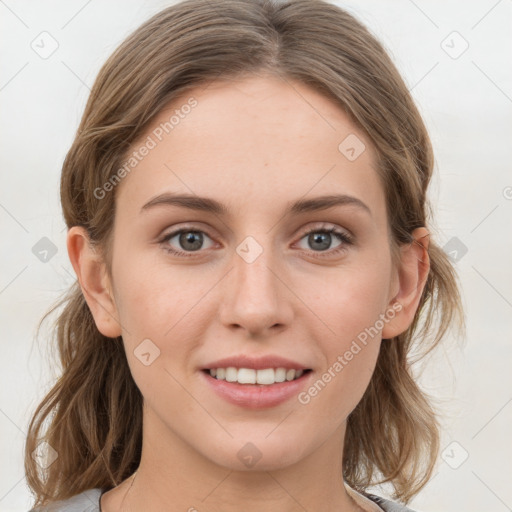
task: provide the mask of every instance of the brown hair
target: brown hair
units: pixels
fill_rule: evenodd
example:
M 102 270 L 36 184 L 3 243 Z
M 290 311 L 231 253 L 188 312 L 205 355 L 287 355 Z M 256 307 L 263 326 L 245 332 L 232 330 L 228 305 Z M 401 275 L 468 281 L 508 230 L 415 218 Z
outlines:
M 157 13 L 124 41 L 102 67 L 92 89 L 77 134 L 62 166 L 61 197 L 66 226 L 84 226 L 97 247 L 103 251 L 110 272 L 109 243 L 115 210 L 115 190 L 100 200 L 95 194 L 119 169 L 127 152 L 165 105 L 186 91 L 210 81 L 264 73 L 302 82 L 334 100 L 371 139 L 379 159 L 377 168 L 385 190 L 392 249 L 412 241 L 411 231 L 423 225 L 433 232 L 427 221 L 431 217 L 426 194 L 434 163 L 430 139 L 420 115 L 401 76 L 379 42 L 362 24 L 341 8 L 321 0 L 274 1 L 270 0 L 186 0 Z M 35 507 L 70 497 L 92 488 L 112 489 L 134 472 L 140 461 L 142 441 L 142 397 L 131 375 L 121 338 L 106 338 L 98 330 L 77 281 L 64 298 L 43 319 L 62 305 L 55 328 L 63 374 L 38 406 L 30 422 L 25 448 L 25 468 L 28 484 L 36 496 Z M 408 331 L 383 343 L 372 379 L 360 403 L 348 418 L 343 461 L 343 478 L 359 491 L 381 481 L 394 485 L 394 497 L 406 502 L 430 479 L 438 453 L 439 431 L 433 408 L 412 377 L 411 349 L 426 353 L 436 346 L 456 319 L 464 327 L 456 276 L 450 261 L 431 236 L 429 251 L 431 267 L 418 310 Z M 59 457 L 42 472 L 31 454 L 45 440 Z M 46 419 L 49 427 L 40 433 Z

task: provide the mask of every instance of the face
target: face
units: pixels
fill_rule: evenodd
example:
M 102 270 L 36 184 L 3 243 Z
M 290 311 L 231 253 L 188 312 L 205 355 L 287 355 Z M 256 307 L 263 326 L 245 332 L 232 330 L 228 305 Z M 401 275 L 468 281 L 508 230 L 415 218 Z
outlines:
M 273 469 L 302 460 L 335 435 L 341 444 L 346 418 L 360 400 L 371 378 L 382 337 L 383 319 L 396 292 L 396 276 L 391 259 L 384 192 L 375 170 L 376 156 L 367 138 L 352 124 L 342 109 L 320 94 L 299 83 L 261 77 L 214 83 L 190 92 L 163 110 L 133 151 L 149 141 L 150 150 L 117 187 L 112 252 L 112 292 L 131 373 L 144 398 L 145 431 L 159 436 L 159 443 L 180 444 L 214 464 L 244 470 L 244 451 L 260 454 L 259 469 Z M 268 385 L 239 384 L 214 380 L 207 371 L 220 359 L 247 356 L 234 365 L 243 368 L 264 357 L 281 357 L 297 368 L 307 369 L 297 381 Z M 162 127 L 178 108 L 179 114 L 168 134 Z M 262 368 L 284 367 L 284 361 L 260 361 Z M 341 196 L 329 205 L 315 200 L 326 196 Z M 195 202 L 175 198 L 189 194 Z M 198 197 L 210 200 L 199 208 Z

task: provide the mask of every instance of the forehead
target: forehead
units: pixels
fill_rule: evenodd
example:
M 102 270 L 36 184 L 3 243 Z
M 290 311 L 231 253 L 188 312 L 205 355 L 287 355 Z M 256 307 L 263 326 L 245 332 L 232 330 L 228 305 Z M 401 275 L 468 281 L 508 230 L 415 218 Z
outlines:
M 160 112 L 144 135 L 131 147 L 132 152 L 146 145 L 151 148 L 121 182 L 116 193 L 119 204 L 132 208 L 139 208 L 152 197 L 167 191 L 179 192 L 211 197 L 221 201 L 233 212 L 243 213 L 252 204 L 269 212 L 297 198 L 337 193 L 352 195 L 371 205 L 376 214 L 382 214 L 385 202 L 376 171 L 376 154 L 369 139 L 354 125 L 341 107 L 328 98 L 301 83 L 272 77 L 267 78 L 253 77 L 237 80 L 217 81 L 190 91 L 175 99 Z

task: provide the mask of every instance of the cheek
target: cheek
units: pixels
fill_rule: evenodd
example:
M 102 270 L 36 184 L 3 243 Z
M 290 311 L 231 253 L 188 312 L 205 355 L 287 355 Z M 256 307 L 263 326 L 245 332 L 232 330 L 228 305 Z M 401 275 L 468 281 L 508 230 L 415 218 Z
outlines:
M 131 255 L 118 262 L 117 271 L 114 277 L 118 294 L 116 301 L 119 314 L 129 335 L 135 334 L 158 339 L 167 338 L 166 333 L 171 333 L 174 325 L 181 329 L 188 323 L 181 321 L 186 317 L 194 314 L 194 304 L 198 303 L 203 295 L 207 293 L 211 279 L 192 274 L 183 266 L 177 266 L 173 267 L 163 264 L 159 255 L 160 262 L 153 257 Z
M 175 374 L 183 370 L 200 343 L 210 323 L 214 321 L 212 309 L 206 305 L 212 303 L 205 299 L 218 279 L 177 265 L 174 269 L 167 265 L 133 258 L 130 262 L 128 258 L 118 267 L 117 278 L 119 286 L 116 286 L 118 311 L 123 330 L 123 339 L 126 353 L 133 377 L 143 392 L 152 393 L 159 381 L 168 383 L 171 390 L 176 383 L 166 371 Z
M 312 334 L 316 339 L 323 357 L 323 368 L 319 370 L 313 389 L 308 390 L 303 402 L 317 400 L 318 411 L 326 411 L 340 422 L 350 413 L 360 400 L 371 378 L 379 352 L 381 339 L 381 328 L 380 315 L 386 310 L 388 283 L 385 265 L 381 263 L 344 272 L 340 272 L 338 278 L 325 281 L 322 294 L 316 293 L 308 295 L 314 303 L 312 310 L 318 312 L 319 320 L 315 322 L 317 329 Z
M 318 324 L 327 331 L 331 346 L 341 349 L 361 332 L 374 325 L 387 305 L 389 285 L 389 272 L 385 262 L 374 262 L 351 267 L 341 267 L 330 271 L 328 275 L 319 275 L 301 282 L 299 292 L 304 301 L 318 317 Z
M 191 406 L 183 397 L 182 391 L 178 383 L 181 379 L 178 375 L 178 371 L 188 359 L 198 332 L 205 329 L 197 315 L 199 307 L 195 307 L 202 293 L 206 293 L 208 288 L 205 283 L 203 292 L 200 286 L 188 286 L 180 277 L 179 269 L 162 268 L 139 261 L 126 261 L 118 269 L 117 279 L 119 284 L 116 288 L 119 296 L 116 300 L 120 319 L 123 329 L 123 338 L 126 355 L 133 378 L 148 403 L 157 403 L 161 400 L 162 388 L 185 408 Z

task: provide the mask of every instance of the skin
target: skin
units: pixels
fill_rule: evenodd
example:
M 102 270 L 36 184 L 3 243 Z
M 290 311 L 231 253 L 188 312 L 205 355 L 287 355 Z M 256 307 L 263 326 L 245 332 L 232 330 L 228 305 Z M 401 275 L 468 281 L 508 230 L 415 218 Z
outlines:
M 84 228 L 74 227 L 68 231 L 68 252 L 99 331 L 110 338 L 122 335 L 131 373 L 144 398 L 142 459 L 134 481 L 131 477 L 102 496 L 102 512 L 123 510 L 210 511 L 361 511 L 347 494 L 342 482 L 342 451 L 347 417 L 359 402 L 371 378 L 381 342 L 402 332 L 411 324 L 428 274 L 428 231 L 419 227 L 412 235 L 419 241 L 401 248 L 399 265 L 392 265 L 384 191 L 375 170 L 376 155 L 369 140 L 331 100 L 302 84 L 269 77 L 254 77 L 214 83 L 190 92 L 163 110 L 143 138 L 193 96 L 199 103 L 117 186 L 111 277 L 98 253 L 91 248 Z M 302 363 L 313 370 L 308 387 L 345 353 L 359 333 L 374 323 L 396 301 L 403 307 L 309 404 L 301 404 L 295 397 L 278 406 L 256 411 L 230 404 L 211 391 L 198 370 L 207 363 L 233 354 L 277 354 Z M 165 204 L 140 212 L 143 205 L 162 192 L 191 193 L 223 202 L 231 213 L 226 217 Z M 353 205 L 340 205 L 323 211 L 284 215 L 288 202 L 336 193 L 352 195 L 367 204 L 370 213 Z M 322 251 L 304 233 L 309 228 L 336 228 L 353 236 L 353 243 L 334 255 L 341 242 L 332 234 L 328 248 Z M 175 238 L 161 243 L 162 236 L 189 224 L 205 233 L 199 252 Z M 349 134 L 355 134 L 367 149 L 351 162 L 337 148 Z M 146 367 L 133 352 L 148 337 L 160 349 L 160 355 Z M 249 264 L 235 250 L 247 236 L 253 237 L 264 251 Z M 236 455 L 250 441 L 263 455 L 254 467 L 247 468 Z M 166 251 L 165 246 L 192 253 L 194 257 L 175 256 Z

